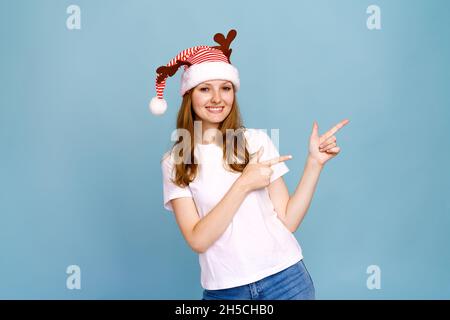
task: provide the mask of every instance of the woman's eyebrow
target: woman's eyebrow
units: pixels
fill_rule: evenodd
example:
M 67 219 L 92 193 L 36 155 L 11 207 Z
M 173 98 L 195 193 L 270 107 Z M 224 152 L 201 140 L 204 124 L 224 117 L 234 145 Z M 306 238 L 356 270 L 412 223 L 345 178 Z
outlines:
M 230 83 L 228 82 L 225 82 L 221 83 L 221 85 L 230 85 Z M 211 86 L 211 84 L 206 82 L 202 84 L 204 84 L 210 86 Z

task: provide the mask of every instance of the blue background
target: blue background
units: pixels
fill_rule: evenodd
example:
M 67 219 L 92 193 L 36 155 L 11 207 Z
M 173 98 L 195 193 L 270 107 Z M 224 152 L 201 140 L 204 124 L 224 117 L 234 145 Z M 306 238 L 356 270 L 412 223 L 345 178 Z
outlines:
M 201 299 L 198 257 L 185 243 L 172 213 L 163 209 L 160 157 L 172 143 L 170 139 L 181 98 L 178 93 L 181 72 L 168 80 L 165 95 L 169 108 L 161 118 L 148 112 L 148 103 L 154 95 L 155 68 L 166 63 L 182 50 L 197 45 L 214 45 L 213 34 L 234 28 L 239 32 L 232 45 L 232 62 L 240 70 L 241 86 L 238 98 L 246 127 L 280 130 L 280 153 L 293 155 L 285 181 L 293 193 L 303 173 L 313 121 L 318 120 L 320 135 L 346 117 L 351 122 L 336 134 L 342 152 L 327 164 L 321 175 L 308 215 L 295 235 L 302 246 L 306 264 L 314 280 L 318 299 L 450 299 L 450 196 L 449 105 L 450 49 L 450 1 L 221 1 L 0 1 L 1 58 L 0 63 L 0 299 Z M 66 268 L 73 264 L 81 267 L 81 290 L 66 289 Z M 73 3 L 81 7 L 81 30 L 66 29 L 67 7 Z M 373 3 L 381 8 L 381 30 L 368 30 L 366 8 Z M 368 265 L 381 267 L 381 290 L 369 290 L 366 285 Z

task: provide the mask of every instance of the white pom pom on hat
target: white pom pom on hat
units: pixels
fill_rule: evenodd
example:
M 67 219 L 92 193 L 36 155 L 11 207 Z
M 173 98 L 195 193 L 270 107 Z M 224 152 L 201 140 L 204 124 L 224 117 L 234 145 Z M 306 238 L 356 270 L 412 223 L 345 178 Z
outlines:
M 205 81 L 212 80 L 227 80 L 232 82 L 236 91 L 238 91 L 240 86 L 239 75 L 238 70 L 230 63 L 230 56 L 232 51 L 229 47 L 231 43 L 238 33 L 233 29 L 228 32 L 226 39 L 222 33 L 217 33 L 213 38 L 220 46 L 197 46 L 183 50 L 165 66 L 161 66 L 156 69 L 156 89 L 157 95 L 150 100 L 149 109 L 154 115 L 163 115 L 167 109 L 167 103 L 163 96 L 167 78 L 173 76 L 177 71 L 180 66 L 184 65 L 184 71 L 181 78 L 181 86 L 180 93 L 182 97 L 190 89 Z
M 149 107 L 150 111 L 154 114 L 156 115 L 160 115 L 164 114 L 167 108 L 167 103 L 165 99 L 161 99 L 157 97 L 153 97 L 150 102 Z

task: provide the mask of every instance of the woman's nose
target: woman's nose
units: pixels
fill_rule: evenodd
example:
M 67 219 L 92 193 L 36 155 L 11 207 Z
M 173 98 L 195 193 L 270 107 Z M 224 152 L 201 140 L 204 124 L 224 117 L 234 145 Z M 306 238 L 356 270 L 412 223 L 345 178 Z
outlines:
M 214 91 L 212 99 L 212 102 L 217 103 L 221 101 L 221 96 L 219 91 Z

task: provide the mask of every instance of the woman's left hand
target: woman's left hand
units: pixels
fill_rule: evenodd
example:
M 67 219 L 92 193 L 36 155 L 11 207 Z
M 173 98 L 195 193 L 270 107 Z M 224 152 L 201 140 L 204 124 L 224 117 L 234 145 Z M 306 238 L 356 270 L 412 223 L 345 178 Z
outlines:
M 326 162 L 337 155 L 340 151 L 340 147 L 337 146 L 337 142 L 334 134 L 350 121 L 346 119 L 336 125 L 331 129 L 321 136 L 319 136 L 318 131 L 318 125 L 316 121 L 314 121 L 312 135 L 311 133 L 309 148 L 309 157 L 314 160 L 319 164 L 323 166 Z

